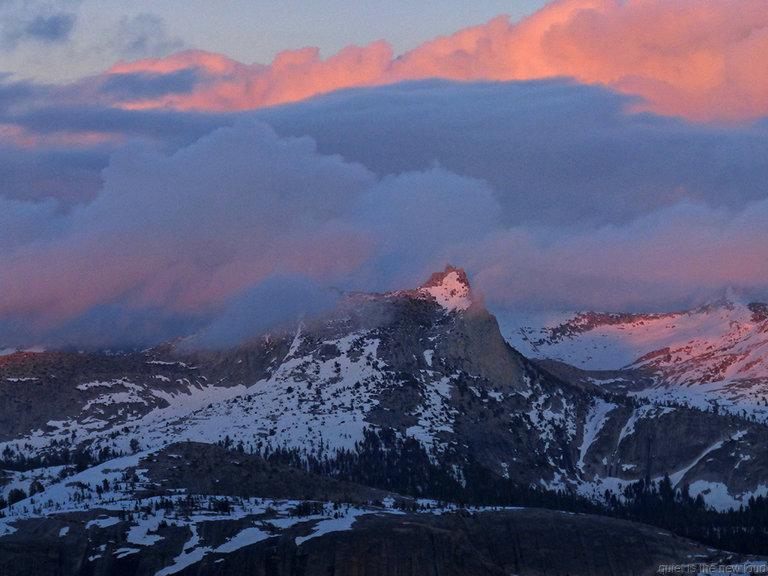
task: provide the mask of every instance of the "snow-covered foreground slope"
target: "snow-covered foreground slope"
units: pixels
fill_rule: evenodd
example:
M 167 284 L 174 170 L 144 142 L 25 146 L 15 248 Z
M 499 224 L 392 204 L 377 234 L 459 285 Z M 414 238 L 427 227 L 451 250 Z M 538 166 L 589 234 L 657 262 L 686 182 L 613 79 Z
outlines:
M 0 538 L 22 534 L 44 520 L 48 522 L 48 532 L 64 546 L 78 538 L 77 545 L 84 549 L 78 572 L 104 571 L 110 573 L 133 569 L 134 573 L 164 576 L 205 561 L 222 562 L 242 549 L 280 538 L 297 547 L 323 535 L 351 530 L 357 520 L 365 516 L 397 516 L 417 510 L 424 514 L 443 514 L 456 510 L 456 506 L 428 500 L 398 499 L 372 491 L 367 495 L 354 486 L 312 488 L 313 478 L 307 474 L 302 490 L 309 490 L 307 498 L 238 496 L 229 489 L 214 488 L 199 494 L 185 488 L 164 488 L 158 469 L 170 470 L 192 464 L 190 456 L 201 454 L 193 444 L 176 444 L 164 451 L 143 451 L 127 457 L 117 458 L 52 483 L 42 491 L 11 505 L 0 519 Z M 236 466 L 248 466 L 247 457 L 219 449 L 212 463 L 224 464 L 221 458 Z M 343 488 L 344 495 L 329 502 L 313 498 L 323 490 L 340 493 Z M 272 473 L 254 467 L 251 461 L 250 473 Z M 219 473 L 214 470 L 212 480 L 217 484 Z M 286 493 L 292 491 L 289 486 L 279 489 Z M 280 468 L 279 473 L 288 474 L 290 470 Z M 472 513 L 483 510 L 476 508 L 467 510 Z M 133 560 L 141 563 L 132 567 Z
M 429 570 L 450 575 L 457 566 L 465 575 L 530 573 L 546 563 L 560 573 L 591 574 L 595 563 L 611 567 L 606 576 L 622 576 L 641 564 L 644 571 L 672 558 L 688 562 L 719 559 L 721 553 L 651 526 L 581 514 L 505 507 L 459 507 L 432 501 L 385 496 L 372 500 L 358 500 L 359 494 L 331 500 L 222 495 L 181 490 L 160 493 L 148 467 L 159 460 L 177 457 L 179 467 L 187 464 L 178 453 L 145 453 L 73 476 L 64 486 L 54 485 L 34 498 L 17 502 L 0 521 L 0 567 L 4 574 L 129 574 L 163 576 L 171 574 L 295 574 L 305 566 L 306 573 L 339 574 L 422 574 Z M 127 474 L 115 474 L 114 467 L 126 467 Z M 642 560 L 636 558 L 636 547 L 643 546 Z M 568 539 L 577 532 L 581 537 L 569 544 Z M 95 494 L 93 486 L 106 487 Z

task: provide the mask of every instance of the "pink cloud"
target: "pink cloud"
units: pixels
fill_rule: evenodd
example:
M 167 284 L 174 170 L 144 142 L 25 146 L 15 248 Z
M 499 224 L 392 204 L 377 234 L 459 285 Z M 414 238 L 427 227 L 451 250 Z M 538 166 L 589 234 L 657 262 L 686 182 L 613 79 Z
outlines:
M 512 308 L 541 305 L 546 308 L 585 309 L 617 311 L 654 309 L 663 298 L 667 307 L 672 302 L 704 302 L 728 286 L 763 291 L 768 279 L 768 263 L 764 257 L 767 246 L 765 233 L 768 202 L 762 199 L 737 211 L 714 209 L 703 204 L 686 201 L 654 212 L 626 224 L 604 226 L 597 229 L 555 231 L 551 228 L 517 227 L 489 234 L 480 250 L 474 248 L 457 254 L 477 273 L 476 281 L 495 302 Z
M 292 102 L 345 87 L 380 85 L 404 80 L 437 77 L 459 80 L 521 80 L 567 76 L 583 83 L 598 83 L 644 99 L 636 108 L 666 115 L 679 115 L 697 121 L 719 120 L 738 121 L 768 113 L 768 4 L 761 0 L 565 0 L 550 4 L 517 24 L 502 16 L 488 22 L 424 44 L 396 59 L 389 45 L 381 40 L 364 47 L 350 46 L 323 61 L 315 47 L 283 52 L 269 65 L 239 63 L 225 57 L 194 50 L 163 58 L 116 65 L 107 73 L 166 72 L 197 68 L 204 78 L 191 93 L 125 101 L 120 104 L 130 108 L 167 107 L 180 109 L 239 110 Z
M 125 139 L 120 136 L 116 136 L 97 131 L 83 132 L 85 131 L 75 132 L 60 131 L 41 134 L 13 124 L 0 124 L 0 142 L 22 149 L 61 148 L 90 148 L 105 142 L 119 142 Z

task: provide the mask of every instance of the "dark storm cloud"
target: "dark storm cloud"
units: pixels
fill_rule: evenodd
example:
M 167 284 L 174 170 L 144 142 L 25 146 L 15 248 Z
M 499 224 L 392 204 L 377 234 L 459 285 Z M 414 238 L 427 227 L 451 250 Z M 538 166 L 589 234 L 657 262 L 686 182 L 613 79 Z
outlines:
M 1 26 L 3 43 L 6 49 L 15 49 L 21 44 L 27 42 L 40 42 L 46 44 L 60 44 L 68 41 L 77 21 L 76 13 L 62 11 L 53 13 L 41 13 L 35 14 L 30 12 L 41 8 L 36 6 L 26 7 L 10 4 L 2 10 L 3 21 Z
M 118 101 L 128 101 L 143 98 L 156 98 L 171 93 L 181 94 L 190 92 L 198 81 L 198 75 L 195 69 L 185 69 L 166 74 L 150 73 L 120 73 L 107 76 L 101 85 L 101 91 L 105 94 L 114 98 Z
M 49 43 L 64 42 L 68 39 L 76 21 L 76 15 L 72 13 L 58 13 L 51 15 L 44 16 L 40 14 L 24 26 L 23 31 L 25 36 Z
M 27 105 L 42 91 L 41 87 L 27 81 L 21 82 L 15 82 L 10 79 L 10 74 L 0 74 L 0 114 L 5 115 L 9 107 L 23 105 Z
M 317 141 L 320 152 L 339 154 L 382 174 L 425 169 L 437 162 L 448 170 L 488 182 L 497 193 L 507 222 L 578 223 L 593 224 L 631 220 L 661 206 L 668 206 L 685 198 L 698 199 L 717 205 L 738 205 L 764 197 L 768 166 L 768 132 L 765 125 L 726 127 L 693 124 L 677 119 L 644 114 L 624 114 L 629 99 L 597 87 L 578 86 L 567 81 L 454 84 L 443 81 L 428 81 L 377 88 L 345 91 L 297 105 L 288 105 L 255 112 L 282 135 L 309 134 Z
M 95 133 L 132 138 L 151 139 L 161 146 L 166 144 L 170 146 L 190 143 L 220 126 L 232 123 L 232 117 L 226 115 L 192 114 L 170 111 L 139 111 L 105 107 L 63 106 L 39 108 L 32 111 L 14 115 L 11 118 L 14 123 L 28 131 L 31 135 L 43 136 L 55 133 L 68 133 L 75 136 L 80 133 Z

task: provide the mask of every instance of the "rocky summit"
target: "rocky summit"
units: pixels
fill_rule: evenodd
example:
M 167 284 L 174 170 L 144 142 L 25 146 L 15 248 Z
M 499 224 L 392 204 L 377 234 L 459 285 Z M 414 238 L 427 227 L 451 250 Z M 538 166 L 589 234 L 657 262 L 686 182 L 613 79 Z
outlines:
M 140 352 L 113 354 L 26 352 L 0 356 L 0 449 L 1 463 L 0 574 L 422 574 L 653 574 L 658 564 L 725 558 L 714 546 L 728 543 L 726 536 L 747 525 L 707 531 L 728 508 L 759 507 L 768 488 L 768 429 L 755 412 L 718 409 L 666 394 L 639 393 L 677 383 L 664 372 L 675 357 L 641 360 L 626 369 L 590 370 L 545 358 L 529 359 L 507 343 L 496 319 L 473 294 L 465 271 L 449 266 L 416 289 L 384 293 L 350 293 L 326 314 L 259 337 L 228 350 L 199 350 L 174 342 Z M 549 344 L 616 322 L 595 321 L 550 334 Z M 748 552 L 762 551 L 758 533 Z

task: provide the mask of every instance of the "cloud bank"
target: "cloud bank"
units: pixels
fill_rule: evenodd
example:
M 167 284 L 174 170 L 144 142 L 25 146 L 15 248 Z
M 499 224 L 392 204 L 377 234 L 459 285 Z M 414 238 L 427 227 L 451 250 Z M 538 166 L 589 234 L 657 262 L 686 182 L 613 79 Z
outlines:
M 58 86 L 0 80 L 0 348 L 20 345 L 141 346 L 194 332 L 206 345 L 228 345 L 302 313 L 315 313 L 332 303 L 334 290 L 391 290 L 414 286 L 448 262 L 465 267 L 491 310 L 532 309 L 671 310 L 702 303 L 731 285 L 758 299 L 768 299 L 768 120 L 765 115 L 765 2 L 735 2 L 565 0 L 514 24 L 503 18 L 435 40 L 395 59 L 386 43 L 350 48 L 323 61 L 313 49 L 283 53 L 271 65 L 247 65 L 201 51 L 116 66 L 108 73 Z M 141 21 L 136 30 L 151 30 L 157 23 Z
M 139 136 L 109 152 L 94 196 L 73 202 L 32 192 L 0 197 L 0 336 L 4 346 L 44 342 L 50 345 L 142 345 L 203 330 L 202 342 L 225 345 L 258 329 L 296 316 L 298 308 L 275 295 L 290 284 L 308 314 L 328 305 L 330 290 L 388 290 L 414 286 L 448 262 L 464 266 L 491 309 L 559 309 L 662 310 L 695 304 L 732 285 L 764 297 L 768 292 L 768 194 L 767 131 L 765 125 L 725 128 L 648 115 L 626 115 L 624 99 L 606 90 L 559 81 L 476 83 L 429 81 L 337 93 L 318 100 L 236 115 L 166 113 L 127 111 L 113 130 Z M 87 129 L 91 120 L 85 111 L 83 118 L 62 119 L 58 130 Z
M 280 53 L 271 64 L 243 64 L 222 56 L 199 51 L 182 52 L 169 57 L 115 65 L 108 74 L 172 74 L 193 69 L 200 79 L 192 91 L 151 96 L 140 94 L 115 99 L 115 104 L 130 108 L 164 107 L 222 111 L 243 110 L 302 100 L 314 95 L 349 87 L 375 86 L 413 79 L 440 78 L 465 81 L 488 80 L 502 81 L 570 77 L 581 83 L 604 85 L 622 93 L 640 97 L 631 108 L 700 121 L 741 121 L 768 113 L 768 5 L 762 0 L 564 0 L 550 4 L 520 22 L 510 22 L 506 16 L 434 40 L 396 57 L 387 41 L 379 41 L 364 47 L 350 46 L 323 60 L 314 47 Z

